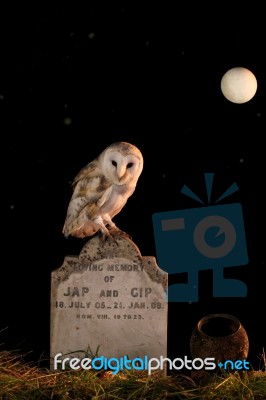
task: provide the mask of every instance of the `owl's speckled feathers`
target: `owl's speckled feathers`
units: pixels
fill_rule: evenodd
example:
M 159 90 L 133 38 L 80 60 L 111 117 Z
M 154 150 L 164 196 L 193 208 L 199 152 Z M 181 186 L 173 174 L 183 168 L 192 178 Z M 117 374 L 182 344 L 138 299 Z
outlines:
M 135 190 L 137 182 L 143 168 L 143 156 L 139 149 L 135 146 L 126 142 L 116 142 L 107 147 L 96 159 L 88 164 L 78 173 L 73 182 L 73 194 L 69 204 L 63 230 L 63 234 L 67 237 L 70 235 L 81 238 L 93 235 L 99 231 L 106 237 L 115 232 L 121 232 L 111 219 L 119 213 Z

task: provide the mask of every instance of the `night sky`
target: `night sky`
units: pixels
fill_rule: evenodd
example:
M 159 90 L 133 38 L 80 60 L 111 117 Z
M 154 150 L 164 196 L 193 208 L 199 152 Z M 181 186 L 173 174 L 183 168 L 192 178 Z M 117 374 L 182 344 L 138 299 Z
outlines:
M 217 198 L 235 181 L 240 190 L 223 200 L 223 204 L 242 203 L 249 260 L 247 265 L 227 269 L 225 275 L 245 282 L 249 291 L 246 298 L 212 298 L 212 271 L 200 271 L 199 276 L 199 301 L 195 303 L 169 303 L 169 357 L 183 356 L 189 352 L 189 338 L 199 318 L 209 313 L 224 312 L 238 317 L 246 329 L 250 340 L 250 360 L 257 369 L 265 344 L 265 286 L 263 277 L 265 266 L 265 146 L 263 142 L 265 133 L 266 75 L 265 47 L 266 29 L 262 10 L 253 1 L 250 9 L 227 6 L 223 3 L 215 11 L 206 5 L 171 6 L 166 4 L 133 6 L 128 4 L 102 5 L 89 1 L 86 7 L 72 6 L 47 8 L 17 7 L 1 11 L 0 42 L 0 123 L 2 147 L 2 195 L 4 199 L 2 242 L 0 342 L 2 349 L 19 349 L 34 361 L 49 355 L 50 279 L 51 271 L 61 266 L 65 256 L 79 253 L 87 239 L 64 238 L 62 230 L 67 208 L 72 192 L 71 181 L 80 169 L 113 142 L 122 140 L 135 144 L 143 153 L 144 169 L 134 193 L 114 222 L 131 236 L 143 255 L 156 256 L 152 217 L 154 213 L 203 206 L 180 193 L 184 183 L 206 202 L 204 172 L 214 172 L 213 200 Z M 243 104 L 232 103 L 223 96 L 220 87 L 221 78 L 228 69 L 240 66 L 250 69 L 257 78 L 258 90 L 251 100 Z M 170 276 L 170 284 L 179 277 Z

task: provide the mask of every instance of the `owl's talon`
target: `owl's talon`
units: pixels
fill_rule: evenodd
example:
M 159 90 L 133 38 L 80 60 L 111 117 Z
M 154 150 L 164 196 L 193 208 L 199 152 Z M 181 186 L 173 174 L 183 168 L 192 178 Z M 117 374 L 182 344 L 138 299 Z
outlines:
M 110 229 L 109 232 L 112 236 L 115 235 L 120 235 L 122 237 L 129 238 L 127 239 L 132 239 L 132 238 L 128 233 L 121 230 L 117 228 L 115 229 Z
M 105 242 L 108 238 L 110 236 L 108 232 L 106 235 L 106 233 L 100 230 L 98 231 L 98 235 L 102 242 Z
M 120 231 L 117 233 L 121 235 L 121 236 L 129 239 L 132 240 L 132 236 L 130 236 L 127 232 L 121 231 Z
M 114 236 L 115 235 L 111 233 L 113 232 L 107 231 L 108 232 L 104 232 L 100 230 L 99 230 L 98 234 L 100 239 L 103 244 L 107 242 L 108 240 L 112 240 L 118 247 L 118 242 L 116 240 Z
M 115 237 L 115 235 L 112 235 L 114 234 L 108 232 L 108 234 L 102 233 L 100 236 L 101 241 L 103 244 L 107 242 L 107 241 L 111 241 L 115 243 L 118 246 L 119 245 Z
M 112 234 L 109 236 L 110 240 L 112 240 L 118 247 L 119 245 L 119 244 L 113 235 Z

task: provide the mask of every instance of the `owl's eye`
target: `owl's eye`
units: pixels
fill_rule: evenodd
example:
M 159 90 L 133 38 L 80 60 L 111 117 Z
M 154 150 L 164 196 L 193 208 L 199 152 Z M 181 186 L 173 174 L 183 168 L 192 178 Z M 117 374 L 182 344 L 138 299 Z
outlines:
M 127 164 L 127 168 L 131 168 L 133 165 L 133 163 L 131 162 Z
M 117 162 L 113 160 L 112 161 L 112 165 L 116 167 L 117 166 Z

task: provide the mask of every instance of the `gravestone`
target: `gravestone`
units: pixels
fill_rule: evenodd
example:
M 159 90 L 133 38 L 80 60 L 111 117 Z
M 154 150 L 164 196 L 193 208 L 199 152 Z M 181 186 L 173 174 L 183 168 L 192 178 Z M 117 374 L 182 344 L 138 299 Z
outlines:
M 84 246 L 78 256 L 66 256 L 61 267 L 53 271 L 51 277 L 51 320 L 50 343 L 51 368 L 54 369 L 53 359 L 58 353 L 62 353 L 61 359 L 67 356 L 75 357 L 81 360 L 85 357 L 93 357 L 120 358 L 126 356 L 130 359 L 147 357 L 154 358 L 167 357 L 167 315 L 168 309 L 167 296 L 168 274 L 157 266 L 155 257 L 147 256 L 142 256 L 137 246 L 130 239 L 116 235 L 114 240 L 110 239 L 103 241 L 97 236 L 90 239 Z

